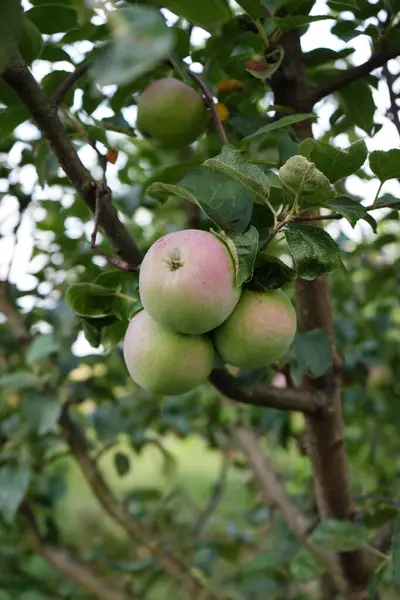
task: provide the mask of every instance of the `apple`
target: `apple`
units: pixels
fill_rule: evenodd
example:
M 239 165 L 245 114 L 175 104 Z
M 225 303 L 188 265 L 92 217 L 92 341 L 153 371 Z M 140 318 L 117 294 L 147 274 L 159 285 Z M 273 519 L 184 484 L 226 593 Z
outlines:
M 203 100 L 200 94 L 185 83 L 173 78 L 163 78 L 152 83 L 143 91 L 138 102 L 137 123 L 138 129 L 144 134 L 149 136 L 167 148 L 180 148 L 188 145 L 194 141 L 204 132 L 206 125 L 206 112 Z
M 168 234 L 153 244 L 146 254 L 141 266 L 139 280 L 140 295 L 144 307 L 151 317 L 163 325 L 181 333 L 192 334 L 203 334 L 215 328 L 225 321 L 235 307 L 240 297 L 241 289 L 235 286 L 235 270 L 232 257 L 227 246 L 214 235 L 205 231 L 189 229 Z
M 155 394 L 168 395 L 176 395 L 185 393 L 206 381 L 214 365 L 215 353 L 211 340 L 205 336 L 191 336 L 178 333 L 164 327 L 152 319 L 143 309 L 134 316 L 130 322 L 125 335 L 123 347 L 124 359 L 130 375 L 137 384 L 144 389 Z
M 290 300 L 282 290 L 258 291 L 244 290 L 236 307 L 230 316 L 214 333 L 214 340 L 217 351 L 222 359 L 228 363 L 237 367 L 253 369 L 265 366 L 281 358 L 290 347 L 296 332 L 296 312 Z

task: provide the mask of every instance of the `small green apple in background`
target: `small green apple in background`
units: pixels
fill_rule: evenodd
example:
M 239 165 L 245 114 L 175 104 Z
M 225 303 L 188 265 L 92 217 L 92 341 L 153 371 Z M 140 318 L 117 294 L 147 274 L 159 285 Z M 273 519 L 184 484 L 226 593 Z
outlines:
M 296 312 L 291 302 L 284 292 L 280 290 L 267 291 L 263 292 L 244 290 L 238 304 L 230 316 L 214 333 L 214 339 L 217 351 L 223 360 L 230 364 L 238 367 L 251 369 L 265 366 L 281 358 L 290 347 L 296 332 Z
M 178 80 L 171 78 L 164 78 L 150 84 L 141 95 L 138 103 L 137 122 L 137 127 L 143 134 L 147 134 L 166 148 L 180 148 L 188 145 L 194 141 L 204 132 L 206 125 L 206 112 L 203 100 L 200 94 L 188 85 Z
M 165 328 L 153 320 L 143 309 L 133 317 L 126 332 L 124 342 L 124 357 L 127 368 L 133 380 L 144 389 L 155 394 L 168 395 L 182 394 L 187 392 L 206 381 L 214 365 L 215 353 L 211 340 L 204 336 L 194 336 L 184 335 Z
M 233 260 L 228 248 L 213 234 L 199 230 L 183 230 L 166 235 L 153 244 L 147 253 L 141 265 L 139 281 L 140 296 L 145 309 L 153 319 L 177 332 L 189 334 L 200 334 L 210 331 L 225 321 L 232 312 L 240 298 L 241 290 L 235 286 L 235 272 Z

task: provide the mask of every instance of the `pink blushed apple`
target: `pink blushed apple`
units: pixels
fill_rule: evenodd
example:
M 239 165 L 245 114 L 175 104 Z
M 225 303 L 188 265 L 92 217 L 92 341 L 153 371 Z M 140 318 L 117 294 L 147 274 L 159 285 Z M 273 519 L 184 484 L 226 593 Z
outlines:
M 260 292 L 244 290 L 240 300 L 230 317 L 214 332 L 214 340 L 217 351 L 223 360 L 230 364 L 238 367 L 251 369 L 265 366 L 281 358 L 290 347 L 296 332 L 296 312 L 291 302 L 283 291 L 277 290 Z
M 150 317 L 143 309 L 132 318 L 125 335 L 123 351 L 127 368 L 133 380 L 142 388 L 152 393 L 164 395 L 178 395 L 189 391 L 206 381 L 214 365 L 215 353 L 211 340 L 205 336 L 198 336 L 184 335 L 165 328 Z
M 210 331 L 225 321 L 234 309 L 240 297 L 241 289 L 235 286 L 235 271 L 232 256 L 224 243 L 211 233 L 198 230 L 183 230 L 166 235 L 153 244 L 145 256 L 140 271 L 139 286 L 142 303 L 146 311 L 159 323 L 178 332 L 189 334 L 200 334 Z

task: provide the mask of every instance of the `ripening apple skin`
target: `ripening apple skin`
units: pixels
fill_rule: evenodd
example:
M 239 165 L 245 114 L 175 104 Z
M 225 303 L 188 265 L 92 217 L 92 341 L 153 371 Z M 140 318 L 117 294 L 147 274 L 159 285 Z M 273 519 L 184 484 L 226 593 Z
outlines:
M 214 365 L 215 353 L 211 340 L 205 336 L 194 336 L 184 335 L 165 328 L 151 318 L 143 309 L 132 318 L 125 335 L 123 349 L 125 362 L 130 375 L 137 384 L 144 389 L 155 394 L 168 395 L 177 395 L 185 393 L 206 381 Z
M 223 323 L 234 309 L 240 297 L 241 289 L 234 286 L 235 273 L 233 260 L 227 247 L 214 234 L 198 230 L 183 230 L 166 235 L 153 244 L 146 254 L 141 266 L 139 280 L 140 296 L 145 309 L 153 319 L 177 332 L 189 334 L 200 334 L 208 332 Z
M 263 292 L 244 290 L 240 300 L 232 314 L 214 333 L 214 340 L 217 351 L 222 359 L 228 363 L 237 367 L 253 369 L 265 366 L 281 358 L 290 347 L 296 332 L 296 315 L 294 307 L 285 293 L 280 290 L 267 291 Z
M 137 123 L 138 128 L 143 134 L 147 134 L 166 148 L 179 148 L 189 145 L 194 141 L 204 132 L 206 124 L 206 112 L 203 100 L 200 94 L 185 83 L 172 78 L 163 78 L 152 83 L 143 91 L 138 102 Z

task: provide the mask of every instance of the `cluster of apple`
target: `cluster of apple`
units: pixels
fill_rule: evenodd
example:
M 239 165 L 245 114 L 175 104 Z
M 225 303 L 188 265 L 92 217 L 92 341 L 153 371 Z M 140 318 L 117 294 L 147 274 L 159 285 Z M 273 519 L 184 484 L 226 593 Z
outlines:
M 228 247 L 213 234 L 199 230 L 183 230 L 166 235 L 153 244 L 146 254 L 140 268 L 139 287 L 143 309 L 131 319 L 124 340 L 124 356 L 128 371 L 135 382 L 147 391 L 164 395 L 182 394 L 205 382 L 215 365 L 216 353 L 229 365 L 250 369 L 262 367 L 282 358 L 292 342 L 296 329 L 296 313 L 288 297 L 280 290 L 258 292 L 235 286 L 235 269 L 233 259 Z

